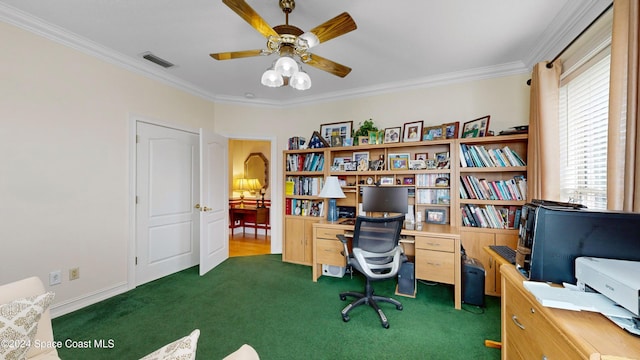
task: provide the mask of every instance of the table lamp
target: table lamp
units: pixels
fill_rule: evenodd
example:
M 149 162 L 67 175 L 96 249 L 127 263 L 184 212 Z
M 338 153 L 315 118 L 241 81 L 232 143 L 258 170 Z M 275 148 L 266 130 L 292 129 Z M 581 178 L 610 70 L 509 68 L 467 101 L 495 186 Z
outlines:
M 251 190 L 250 184 L 249 183 L 249 179 L 243 178 L 237 178 L 235 179 L 234 180 L 234 185 L 233 190 L 240 193 L 240 199 L 241 201 L 239 207 L 243 208 L 244 206 L 244 196 L 245 196 L 244 192 L 247 191 Z
M 336 203 L 336 198 L 344 198 L 346 197 L 342 190 L 337 177 L 333 176 L 328 176 L 325 180 L 324 186 L 319 194 L 320 197 L 327 198 L 329 199 L 329 207 L 327 216 L 327 220 L 333 222 L 337 221 L 338 217 L 338 213 Z

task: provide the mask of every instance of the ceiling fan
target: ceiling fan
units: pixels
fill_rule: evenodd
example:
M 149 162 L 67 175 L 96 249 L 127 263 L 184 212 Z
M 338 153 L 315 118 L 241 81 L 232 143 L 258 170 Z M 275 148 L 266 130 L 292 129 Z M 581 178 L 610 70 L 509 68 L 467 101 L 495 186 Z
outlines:
M 272 27 L 253 9 L 243 0 L 221 0 L 226 5 L 259 32 L 267 38 L 266 49 L 260 49 L 230 52 L 212 53 L 211 57 L 217 60 L 226 60 L 263 55 L 279 54 L 280 57 L 272 69 L 267 71 L 263 76 L 263 84 L 269 86 L 283 86 L 282 82 L 265 82 L 265 77 L 269 71 L 276 71 L 283 77 L 285 82 L 296 82 L 297 61 L 293 65 L 289 59 L 298 58 L 301 62 L 343 78 L 350 73 L 351 68 L 309 52 L 311 48 L 319 44 L 345 34 L 358 28 L 351 16 L 346 11 L 306 32 L 295 26 L 289 24 L 289 15 L 295 8 L 295 0 L 279 0 L 279 5 L 285 15 L 285 24 Z M 301 71 L 307 79 L 308 75 Z

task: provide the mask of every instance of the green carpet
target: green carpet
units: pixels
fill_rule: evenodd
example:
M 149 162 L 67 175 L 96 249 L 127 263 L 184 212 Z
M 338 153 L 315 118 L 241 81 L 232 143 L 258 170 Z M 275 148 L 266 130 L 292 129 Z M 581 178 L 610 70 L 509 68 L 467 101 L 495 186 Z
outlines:
M 362 289 L 364 283 L 361 276 L 339 278 L 321 277 L 317 283 L 312 282 L 310 267 L 281 262 L 281 255 L 257 256 L 230 258 L 203 277 L 199 277 L 197 266 L 144 285 L 128 292 L 53 320 L 54 338 L 59 341 L 112 340 L 113 348 L 72 349 L 64 347 L 58 350 L 61 359 L 137 359 L 168 343 L 188 334 L 197 327 L 201 330 L 197 353 L 197 359 L 221 359 L 245 343 L 252 345 L 263 359 L 340 359 L 347 358 L 370 359 L 500 359 L 500 350 L 484 347 L 484 339 L 500 340 L 500 298 L 486 297 L 486 309 L 463 304 L 463 310 L 453 309 L 453 290 L 452 286 L 419 284 L 417 299 L 395 296 L 403 305 L 405 310 L 399 311 L 391 304 L 380 305 L 390 321 L 390 329 L 383 329 L 374 311 L 369 306 L 362 306 L 350 312 L 351 320 L 346 323 L 341 320 L 340 311 L 347 303 L 340 300 L 338 294 L 342 291 Z M 394 295 L 395 280 L 374 283 L 377 295 Z

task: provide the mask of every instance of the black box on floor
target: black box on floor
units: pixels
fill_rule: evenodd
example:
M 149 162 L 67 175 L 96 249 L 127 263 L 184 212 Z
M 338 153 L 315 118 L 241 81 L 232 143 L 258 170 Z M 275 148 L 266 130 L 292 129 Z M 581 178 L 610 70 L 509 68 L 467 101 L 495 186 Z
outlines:
M 462 302 L 468 304 L 484 307 L 485 271 L 483 266 L 476 258 L 463 258 L 462 265 Z
M 408 296 L 415 297 L 416 291 L 416 287 L 415 268 L 414 263 L 408 262 L 402 263 L 398 273 L 397 280 L 397 289 L 396 294 Z

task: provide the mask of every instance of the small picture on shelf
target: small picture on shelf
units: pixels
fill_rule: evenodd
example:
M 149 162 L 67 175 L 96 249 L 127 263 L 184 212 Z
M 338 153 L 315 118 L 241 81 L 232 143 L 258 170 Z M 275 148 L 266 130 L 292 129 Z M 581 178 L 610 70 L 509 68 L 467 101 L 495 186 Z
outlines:
M 452 123 L 444 124 L 443 126 L 445 130 L 445 134 L 444 134 L 446 139 L 456 139 L 458 138 L 459 128 L 459 122 L 456 122 Z
M 423 121 L 417 121 L 413 122 L 404 124 L 404 132 L 403 130 L 404 135 L 403 142 L 409 142 L 420 141 L 422 132 L 423 125 Z
M 381 177 L 380 180 L 380 184 L 383 185 L 393 185 L 394 183 L 394 178 L 392 177 Z
M 425 212 L 425 223 L 440 224 L 445 224 L 446 222 L 446 210 L 444 209 L 426 209 Z
M 369 144 L 378 144 L 377 140 L 377 136 L 378 132 L 376 131 L 369 131 L 368 134 L 369 140 Z
M 414 178 L 412 177 L 407 177 L 403 178 L 403 184 L 406 185 L 413 185 L 414 183 Z
M 369 152 L 367 151 L 365 152 L 354 152 L 352 156 L 353 156 L 353 160 L 357 165 L 357 170 L 360 171 L 364 171 L 368 170 L 369 166 Z
M 420 160 L 424 161 L 428 159 L 428 153 L 416 153 L 415 156 L 415 160 Z
M 443 130 L 443 126 L 441 125 L 439 126 L 425 127 L 422 134 L 422 140 L 436 140 L 443 139 L 444 137 Z
M 490 115 L 488 115 L 483 117 L 469 121 L 464 123 L 462 131 L 462 138 L 484 137 L 488 134 Z
M 443 177 L 439 177 L 435 179 L 435 186 L 438 187 L 448 187 L 449 185 L 449 178 Z
M 400 142 L 401 131 L 401 127 L 395 127 L 391 128 L 386 128 L 384 131 L 384 142 L 385 144 L 390 143 L 395 143 Z
M 412 170 L 422 170 L 427 168 L 426 161 L 424 160 L 409 160 L 409 169 Z
M 358 145 L 365 145 L 369 144 L 369 137 L 367 136 L 358 136 Z
M 436 158 L 435 160 L 437 165 L 435 166 L 439 169 L 448 169 L 449 167 L 449 152 L 439 152 L 441 153 L 436 153 Z
M 409 168 L 409 159 L 410 155 L 407 153 L 403 153 L 395 154 L 390 153 L 388 156 L 389 169 L 392 170 L 405 170 Z
M 437 164 L 435 159 L 428 159 L 424 162 L 426 163 L 426 167 L 428 170 L 432 170 L 437 168 Z
M 343 141 L 343 146 L 353 146 L 353 138 L 345 138 Z

